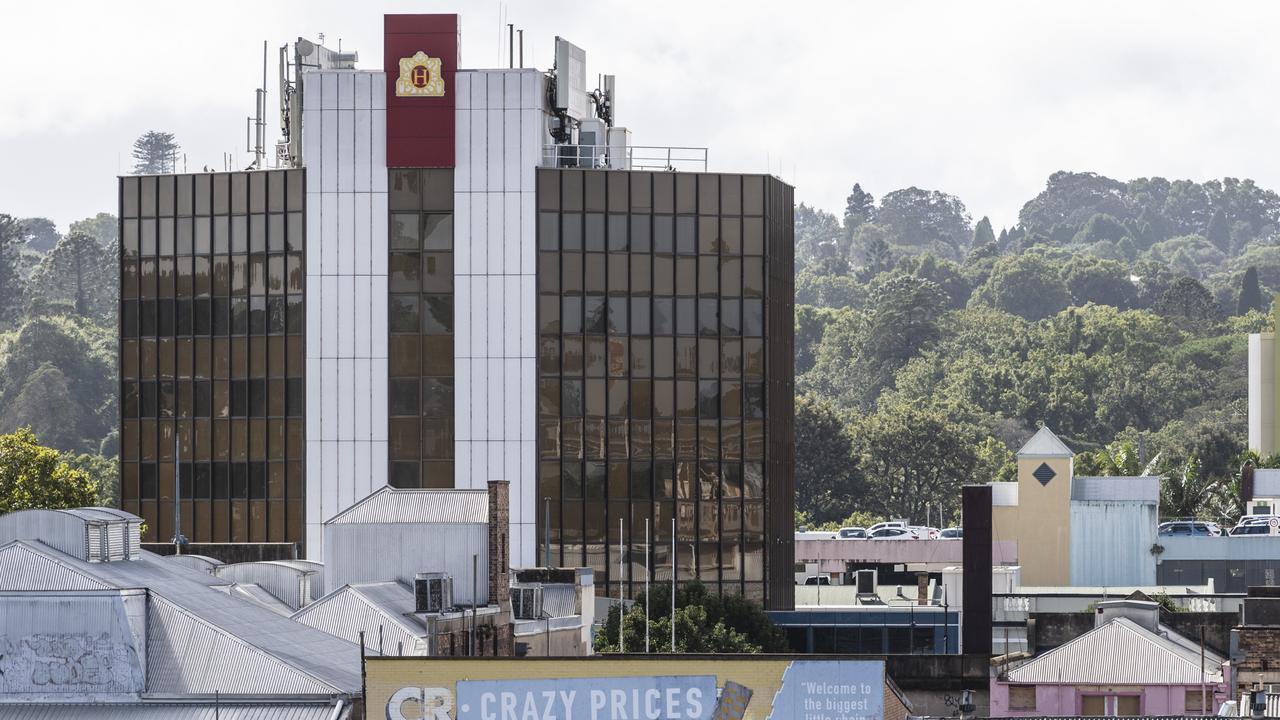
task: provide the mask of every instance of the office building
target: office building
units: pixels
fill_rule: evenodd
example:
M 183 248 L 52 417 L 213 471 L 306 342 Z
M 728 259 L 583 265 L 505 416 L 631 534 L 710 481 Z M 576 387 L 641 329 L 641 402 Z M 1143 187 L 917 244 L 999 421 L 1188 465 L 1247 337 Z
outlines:
M 709 172 L 705 153 L 636 146 L 617 119 L 617 84 L 607 75 L 600 89 L 587 88 L 584 51 L 557 38 L 555 69 L 460 70 L 458 18 L 453 15 L 387 15 L 381 69 L 355 69 L 358 58 L 301 40 L 282 49 L 282 142 L 247 171 L 121 178 L 121 449 L 123 507 L 147 519 L 148 541 L 172 538 L 175 498 L 183 532 L 192 542 L 297 543 L 307 558 L 322 559 L 324 523 L 380 487 L 483 489 L 491 479 L 510 482 L 510 564 L 592 567 L 599 592 L 631 594 L 651 579 L 696 579 L 783 607 L 791 603 L 793 328 L 792 189 L 772 176 Z

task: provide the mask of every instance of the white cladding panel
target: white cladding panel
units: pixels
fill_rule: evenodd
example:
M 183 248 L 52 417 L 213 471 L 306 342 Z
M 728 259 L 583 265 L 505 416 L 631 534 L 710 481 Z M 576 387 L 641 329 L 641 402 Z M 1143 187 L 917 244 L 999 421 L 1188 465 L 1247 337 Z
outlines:
M 386 482 L 387 307 L 386 293 L 387 213 L 385 149 L 385 76 L 379 72 L 329 70 L 304 72 L 303 145 L 308 184 L 307 229 L 310 240 L 307 265 L 308 314 L 306 343 L 307 383 L 306 537 L 308 558 L 323 559 L 322 523 Z
M 482 605 L 488 602 L 488 525 L 480 523 L 458 524 L 436 523 L 336 523 L 328 525 L 325 540 L 325 571 L 326 593 L 348 584 L 396 580 L 412 586 L 416 572 L 447 572 L 454 578 L 454 598 L 459 605 L 472 604 L 473 557 L 478 600 Z
M 545 133 L 542 75 L 536 70 L 459 71 L 455 81 L 458 96 L 455 149 L 455 488 L 482 487 L 488 479 L 509 480 L 511 505 L 510 557 L 512 566 L 536 565 L 536 547 L 529 541 L 535 534 L 536 463 L 534 458 L 536 315 L 535 172 Z

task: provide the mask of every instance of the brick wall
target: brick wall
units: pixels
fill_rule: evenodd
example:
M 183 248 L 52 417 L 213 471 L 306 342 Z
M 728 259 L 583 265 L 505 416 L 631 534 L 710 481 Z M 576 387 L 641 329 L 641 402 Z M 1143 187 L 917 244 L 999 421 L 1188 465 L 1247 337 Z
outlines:
M 509 559 L 509 483 L 505 481 L 490 481 L 488 485 L 489 503 L 489 522 L 488 595 L 490 604 L 496 604 L 509 610 L 509 595 L 510 591 L 508 575 L 510 566 Z
M 1234 665 L 1238 673 L 1259 673 L 1280 671 L 1280 627 L 1253 627 L 1243 626 L 1238 631 L 1238 650 L 1245 658 Z

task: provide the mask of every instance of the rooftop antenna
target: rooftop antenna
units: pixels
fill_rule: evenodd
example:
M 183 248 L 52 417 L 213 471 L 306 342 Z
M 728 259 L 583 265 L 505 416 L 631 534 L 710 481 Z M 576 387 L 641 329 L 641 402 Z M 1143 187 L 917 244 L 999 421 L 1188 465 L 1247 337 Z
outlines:
M 513 23 L 507 23 L 508 35 L 508 41 L 509 69 L 513 69 L 515 66 L 515 32 Z
M 255 114 L 253 118 L 246 118 L 246 152 L 254 152 L 254 160 L 248 169 L 262 169 L 265 157 L 265 119 L 267 72 L 268 42 L 263 40 L 262 85 L 255 91 Z M 252 127 L 253 142 L 250 148 L 250 131 Z
M 523 29 L 520 29 L 517 31 L 518 35 L 519 59 L 519 67 L 524 68 L 523 38 Z

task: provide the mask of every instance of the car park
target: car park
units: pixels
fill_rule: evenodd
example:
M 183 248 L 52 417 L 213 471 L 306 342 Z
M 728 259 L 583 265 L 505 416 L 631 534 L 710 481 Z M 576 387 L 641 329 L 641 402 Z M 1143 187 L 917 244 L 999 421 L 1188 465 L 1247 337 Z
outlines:
M 1158 535 L 1163 537 L 1178 536 L 1210 536 L 1217 537 L 1223 534 L 1222 529 L 1216 523 L 1204 521 L 1180 520 L 1178 521 L 1168 521 L 1160 524 L 1158 528 Z
M 868 535 L 866 528 L 856 527 L 843 527 L 838 532 L 838 537 L 842 539 L 866 539 Z
M 938 539 L 940 535 L 940 531 L 936 528 L 924 526 L 908 526 L 909 529 L 915 532 L 918 538 L 923 539 Z
M 1269 536 L 1275 531 L 1280 532 L 1280 516 L 1243 516 L 1234 528 L 1230 528 L 1229 535 L 1234 536 Z
M 963 539 L 963 528 L 959 527 L 950 527 L 942 530 L 939 535 L 939 539 Z

